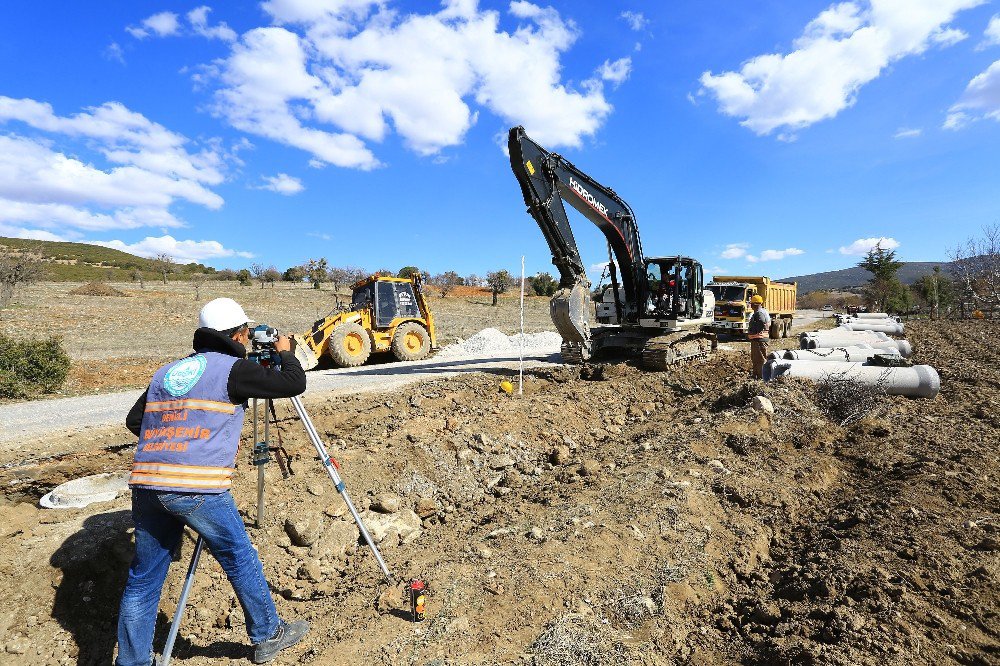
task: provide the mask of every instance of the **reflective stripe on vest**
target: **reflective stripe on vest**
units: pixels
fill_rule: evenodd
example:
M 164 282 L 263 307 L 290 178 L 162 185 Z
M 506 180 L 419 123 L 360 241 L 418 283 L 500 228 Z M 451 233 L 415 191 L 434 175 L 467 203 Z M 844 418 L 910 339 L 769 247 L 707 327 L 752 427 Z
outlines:
M 188 409 L 194 409 L 218 412 L 230 414 L 234 414 L 236 406 L 231 403 L 227 403 L 205 400 L 177 400 L 173 401 L 165 401 L 146 404 L 145 412 L 157 412 L 174 411 Z
M 131 485 L 144 485 L 160 487 L 183 488 L 194 490 L 215 490 L 228 489 L 231 485 L 231 480 L 234 470 L 231 468 L 203 467 L 187 465 L 176 465 L 156 463 L 140 463 L 136 462 L 133 466 L 129 481 Z
M 218 493 L 227 490 L 231 485 L 244 415 L 244 408 L 229 401 L 228 385 L 229 375 L 238 358 L 215 352 L 203 352 L 160 367 L 148 388 L 138 445 L 129 484 L 137 487 L 180 492 Z

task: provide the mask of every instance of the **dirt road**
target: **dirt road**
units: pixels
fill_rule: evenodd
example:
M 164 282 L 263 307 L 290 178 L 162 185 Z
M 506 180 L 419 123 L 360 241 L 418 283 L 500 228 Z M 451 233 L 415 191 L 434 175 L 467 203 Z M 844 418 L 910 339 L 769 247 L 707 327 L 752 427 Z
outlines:
M 45 448 L 59 448 L 58 439 L 52 440 L 52 435 L 76 433 L 81 430 L 121 426 L 127 413 L 142 392 L 133 390 L 119 393 L 0 405 L 0 464 L 32 455 L 38 451 L 40 442 L 47 442 Z M 391 390 L 410 383 L 474 372 L 494 372 L 499 370 L 517 368 L 519 360 L 517 355 L 433 358 L 414 362 L 395 362 L 351 368 L 340 368 L 310 371 L 307 375 L 307 396 L 318 394 L 337 396 Z M 545 353 L 527 354 L 524 366 L 529 367 L 559 362 L 557 347 Z M 129 436 L 122 430 L 123 440 Z

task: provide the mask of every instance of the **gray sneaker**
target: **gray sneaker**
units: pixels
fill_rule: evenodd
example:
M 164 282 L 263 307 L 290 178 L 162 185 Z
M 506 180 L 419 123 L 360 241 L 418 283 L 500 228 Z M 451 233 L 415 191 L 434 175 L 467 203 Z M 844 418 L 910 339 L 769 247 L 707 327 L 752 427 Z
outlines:
M 273 637 L 255 645 L 252 661 L 256 664 L 266 663 L 275 659 L 279 652 L 298 643 L 309 630 L 308 622 L 301 620 L 286 624 L 282 622 Z

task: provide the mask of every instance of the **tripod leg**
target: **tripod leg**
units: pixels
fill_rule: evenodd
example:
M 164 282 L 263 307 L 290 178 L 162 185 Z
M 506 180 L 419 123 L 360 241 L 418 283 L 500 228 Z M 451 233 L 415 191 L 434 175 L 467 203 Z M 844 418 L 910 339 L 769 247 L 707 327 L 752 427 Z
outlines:
M 203 538 L 199 534 L 192 556 L 185 581 L 183 585 L 177 608 L 166 640 L 159 666 L 169 666 L 174 645 L 188 597 L 193 583 L 196 570 L 204 544 Z
M 264 440 L 262 448 L 255 440 L 255 463 L 257 466 L 257 509 L 255 525 L 258 529 L 262 526 L 264 518 L 264 497 L 265 475 L 265 464 L 269 458 L 270 438 L 269 439 L 270 432 L 268 414 L 272 401 L 266 398 L 263 412 L 264 424 Z M 255 430 L 256 428 L 256 409 L 255 411 Z
M 298 397 L 292 397 L 291 401 L 302 422 L 311 441 L 316 449 L 325 468 L 336 488 L 343 498 L 357 525 L 362 536 L 367 543 L 376 559 L 378 564 L 391 586 L 395 583 L 378 549 L 367 530 L 360 516 L 347 493 L 345 485 L 336 468 L 329 456 L 321 439 L 303 405 Z

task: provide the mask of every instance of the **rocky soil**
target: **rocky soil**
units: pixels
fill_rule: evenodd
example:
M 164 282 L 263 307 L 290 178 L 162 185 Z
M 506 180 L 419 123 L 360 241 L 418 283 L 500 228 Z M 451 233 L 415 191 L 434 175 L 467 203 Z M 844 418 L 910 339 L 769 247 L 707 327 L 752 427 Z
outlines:
M 822 388 L 798 381 L 763 384 L 746 379 L 749 357 L 742 346 L 667 373 L 644 373 L 626 364 L 538 370 L 526 376 L 523 397 L 499 391 L 500 375 L 474 374 L 415 386 L 398 393 L 314 400 L 309 409 L 396 577 L 424 577 L 431 587 L 427 621 L 411 624 L 405 610 L 383 603 L 386 585 L 287 404 L 277 402 L 281 438 L 293 471 L 286 479 L 277 463 L 267 466 L 267 514 L 262 529 L 249 528 L 283 616 L 311 620 L 313 631 L 277 664 L 566 664 L 996 664 L 1000 641 L 1000 504 L 997 491 L 1000 388 L 999 326 L 991 322 L 913 323 L 907 325 L 916 361 L 936 365 L 942 376 L 942 394 L 931 402 L 892 397 L 873 402 L 868 418 L 843 426 L 819 407 Z M 108 664 L 114 647 L 117 607 L 131 550 L 128 497 L 78 510 L 42 511 L 34 500 L 47 488 L 72 476 L 127 469 L 132 450 L 120 439 L 73 443 L 77 453 L 0 469 L 8 503 L 0 509 L 0 662 L 7 664 Z M 249 663 L 242 613 L 218 565 L 208 556 L 200 569 L 175 654 L 175 664 Z M 244 445 L 234 494 L 250 526 L 256 513 L 255 470 Z M 191 551 L 189 540 L 165 587 L 156 645 L 161 647 Z

